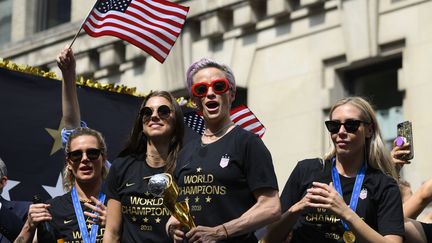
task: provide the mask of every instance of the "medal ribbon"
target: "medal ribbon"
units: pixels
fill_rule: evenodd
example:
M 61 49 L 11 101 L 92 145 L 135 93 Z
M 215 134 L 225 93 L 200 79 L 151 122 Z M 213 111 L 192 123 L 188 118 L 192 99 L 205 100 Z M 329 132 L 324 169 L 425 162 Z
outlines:
M 357 174 L 353 190 L 350 201 L 349 207 L 355 212 L 357 207 L 358 201 L 359 196 L 361 188 L 365 175 L 366 170 L 367 168 L 367 164 L 363 163 L 362 167 L 360 169 Z M 334 156 L 332 159 L 332 178 L 336 191 L 343 197 L 342 189 L 339 174 L 336 168 L 336 159 Z M 347 223 L 342 220 L 341 221 L 341 222 L 345 230 L 348 231 L 349 227 Z
M 96 237 L 99 226 L 100 225 L 94 224 L 92 225 L 90 233 L 90 237 L 88 234 L 87 228 L 84 217 L 83 211 L 80 203 L 78 197 L 75 186 L 74 185 L 71 192 L 73 204 L 78 223 L 82 237 L 83 242 L 86 243 L 95 243 L 96 241 Z M 100 191 L 98 200 L 102 203 L 104 203 L 106 195 L 102 192 L 101 193 Z M 93 212 L 94 214 L 99 215 L 98 212 Z

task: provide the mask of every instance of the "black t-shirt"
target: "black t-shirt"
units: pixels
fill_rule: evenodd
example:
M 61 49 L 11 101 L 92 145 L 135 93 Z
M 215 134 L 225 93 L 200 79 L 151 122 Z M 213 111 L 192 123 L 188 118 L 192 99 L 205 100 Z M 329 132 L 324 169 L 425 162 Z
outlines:
M 164 168 L 155 168 L 149 167 L 145 161 L 144 156 L 139 156 L 131 155 L 124 157 L 118 158 L 113 162 L 106 180 L 106 189 L 107 198 L 116 200 L 121 203 L 122 213 L 122 231 L 121 242 L 156 242 L 160 243 L 167 242 L 172 242 L 165 232 L 165 225 L 170 216 L 168 209 L 163 204 L 163 199 L 154 197 L 149 193 L 147 187 L 148 181 L 143 178 L 164 172 Z
M 72 200 L 71 191 L 61 196 L 56 197 L 47 201 L 47 203 L 51 205 L 49 209 L 52 216 L 50 223 L 54 230 L 57 239 L 63 239 L 65 243 L 72 243 L 83 242 Z M 96 242 L 102 242 L 104 232 L 104 228 L 99 226 L 96 238 Z M 84 203 L 81 202 L 81 206 L 84 211 L 92 212 L 93 211 L 84 206 Z M 90 236 L 91 224 L 86 223 L 88 231 L 88 235 Z M 88 216 L 87 218 L 84 214 L 84 218 L 87 220 Z
M 369 226 L 382 235 L 397 235 L 404 236 L 404 224 L 401 198 L 398 186 L 394 179 L 369 166 L 367 170 L 359 197 L 356 212 Z M 309 208 L 304 211 L 293 228 L 293 237 L 291 242 L 343 242 L 342 235 L 344 230 L 339 217 L 327 210 L 320 208 Z M 328 184 L 332 181 L 331 171 L 332 165 L 330 161 L 325 161 L 324 166 L 319 159 L 307 159 L 299 162 L 290 176 L 281 195 L 281 203 L 283 212 L 302 199 L 306 193 L 306 190 L 312 186 L 312 182 L 316 181 Z M 355 182 L 355 178 L 348 178 L 340 175 L 344 201 L 349 205 L 353 188 Z
M 259 137 L 239 127 L 235 127 L 223 137 L 214 143 L 202 145 L 200 139 L 193 140 L 181 150 L 176 168 L 175 177 L 180 188 L 179 200 L 188 202 L 190 210 L 196 224 L 213 227 L 239 217 L 257 202 L 252 192 L 261 188 L 268 188 L 277 189 L 277 182 L 270 153 Z M 248 234 L 235 238 L 231 238 L 226 242 L 257 242 L 253 231 Z

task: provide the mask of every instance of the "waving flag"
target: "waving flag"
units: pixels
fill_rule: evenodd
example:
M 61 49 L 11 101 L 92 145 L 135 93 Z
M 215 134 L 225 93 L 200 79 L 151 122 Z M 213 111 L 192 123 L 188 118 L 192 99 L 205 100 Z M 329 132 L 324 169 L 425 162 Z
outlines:
M 237 125 L 241 127 L 246 130 L 250 131 L 256 134 L 261 138 L 262 138 L 266 130 L 264 126 L 246 105 L 241 105 L 232 109 L 230 112 L 230 116 L 232 121 Z M 204 134 L 205 126 L 204 121 L 202 116 L 195 111 L 189 111 L 184 113 L 184 121 L 186 125 L 188 125 L 191 129 L 200 134 Z
M 256 134 L 257 134 L 261 139 L 264 134 L 266 130 L 264 126 L 252 112 L 248 107 L 244 105 L 241 105 L 237 107 L 232 109 L 230 113 L 231 115 L 231 120 L 237 125 L 241 127 L 246 130 L 250 131 Z
M 163 63 L 169 53 L 181 31 L 186 19 L 189 8 L 164 0 L 99 0 L 90 14 L 83 27 L 90 36 L 97 37 L 107 35 L 115 36 L 132 44 L 143 50 L 151 55 L 160 62 Z

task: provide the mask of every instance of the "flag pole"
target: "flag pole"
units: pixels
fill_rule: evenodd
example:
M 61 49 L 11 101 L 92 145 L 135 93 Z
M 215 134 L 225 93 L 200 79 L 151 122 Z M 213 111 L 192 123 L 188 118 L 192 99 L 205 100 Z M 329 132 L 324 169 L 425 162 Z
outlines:
M 77 33 L 75 35 L 72 41 L 69 46 L 69 50 L 71 48 L 82 29 L 84 24 L 85 24 L 94 8 L 95 8 L 100 1 L 101 0 L 97 0 L 93 6 L 90 10 L 86 17 L 81 24 L 79 29 Z

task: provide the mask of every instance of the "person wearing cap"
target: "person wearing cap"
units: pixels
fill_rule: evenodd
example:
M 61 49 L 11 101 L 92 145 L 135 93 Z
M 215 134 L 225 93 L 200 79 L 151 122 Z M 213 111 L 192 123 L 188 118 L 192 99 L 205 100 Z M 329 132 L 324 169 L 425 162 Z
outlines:
M 27 213 L 30 202 L 18 201 L 10 201 L 0 196 L 0 243 L 6 243 L 13 242 L 18 235 L 27 217 Z M 3 189 L 6 185 L 8 180 L 7 173 L 7 169 L 6 165 L 0 157 L 0 193 L 2 195 Z
M 180 152 L 174 176 L 180 188 L 180 195 L 179 200 L 189 203 L 190 212 L 197 226 L 185 233 L 181 229 L 180 223 L 172 216 L 166 227 L 168 233 L 176 242 L 180 242 L 186 238 L 190 242 L 258 242 L 254 232 L 263 226 L 276 220 L 280 215 L 280 205 L 278 197 L 278 188 L 271 155 L 261 139 L 256 135 L 234 124 L 230 117 L 231 105 L 235 98 L 236 90 L 235 79 L 232 71 L 228 66 L 209 59 L 203 58 L 190 66 L 186 74 L 188 90 L 194 103 L 203 116 L 206 128 L 201 137 L 186 144 Z

